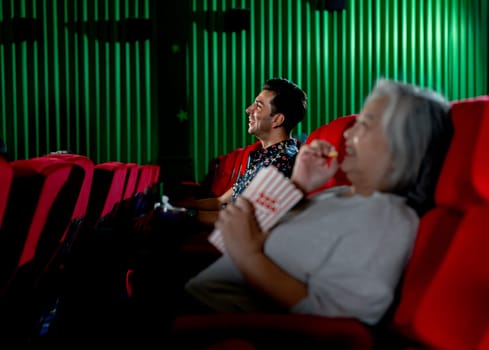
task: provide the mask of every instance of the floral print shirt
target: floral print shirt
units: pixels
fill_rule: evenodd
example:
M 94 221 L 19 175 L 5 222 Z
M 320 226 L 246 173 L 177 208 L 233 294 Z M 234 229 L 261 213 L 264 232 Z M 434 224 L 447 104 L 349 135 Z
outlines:
M 233 187 L 232 201 L 234 202 L 239 195 L 243 192 L 261 168 L 273 165 L 286 176 L 290 178 L 294 164 L 299 148 L 299 144 L 297 140 L 291 137 L 290 139 L 274 144 L 266 148 L 261 148 L 255 151 L 251 152 L 248 158 L 248 162 L 246 172 L 237 179 Z

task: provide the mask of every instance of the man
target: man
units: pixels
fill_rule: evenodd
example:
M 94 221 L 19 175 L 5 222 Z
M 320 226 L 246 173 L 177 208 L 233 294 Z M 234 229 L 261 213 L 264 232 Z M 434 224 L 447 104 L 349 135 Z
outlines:
M 233 186 L 220 197 L 212 198 L 185 200 L 174 202 L 175 205 L 187 208 L 186 216 L 203 225 L 212 227 L 217 218 L 219 210 L 235 200 L 245 189 L 260 169 L 271 165 L 277 167 L 286 177 L 290 177 L 299 146 L 298 141 L 291 137 L 291 132 L 304 118 L 307 106 L 307 94 L 294 83 L 284 78 L 272 78 L 265 82 L 261 91 L 250 106 L 246 108 L 248 119 L 248 133 L 256 136 L 261 143 L 260 148 L 250 153 L 245 173 L 238 178 Z

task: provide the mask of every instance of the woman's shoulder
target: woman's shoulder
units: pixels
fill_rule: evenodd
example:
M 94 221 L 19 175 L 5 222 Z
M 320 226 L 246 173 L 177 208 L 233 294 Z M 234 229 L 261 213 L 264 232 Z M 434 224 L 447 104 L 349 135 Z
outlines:
M 397 221 L 415 225 L 419 224 L 419 218 L 414 209 L 407 204 L 406 198 L 392 193 L 379 192 L 375 192 L 373 196 L 371 196 L 370 206 L 370 210 L 378 216 L 383 216 L 389 221 L 397 220 Z

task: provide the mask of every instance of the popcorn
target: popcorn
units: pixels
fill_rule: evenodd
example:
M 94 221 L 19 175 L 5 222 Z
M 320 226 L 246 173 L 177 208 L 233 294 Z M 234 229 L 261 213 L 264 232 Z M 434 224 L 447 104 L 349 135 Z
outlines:
M 327 155 L 328 157 L 333 158 L 337 157 L 338 156 L 338 152 L 336 150 L 332 149 L 331 149 Z

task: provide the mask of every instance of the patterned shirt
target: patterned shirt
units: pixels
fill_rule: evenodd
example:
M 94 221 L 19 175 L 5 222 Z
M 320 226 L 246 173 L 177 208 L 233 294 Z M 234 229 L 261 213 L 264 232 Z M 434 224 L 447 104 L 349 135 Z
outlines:
M 243 192 L 261 168 L 273 165 L 287 177 L 291 176 L 296 156 L 299 148 L 299 144 L 297 140 L 292 138 L 272 145 L 266 148 L 261 148 L 255 151 L 251 152 L 248 158 L 248 162 L 246 172 L 237 179 L 233 187 L 232 201 L 234 202 L 239 195 Z

